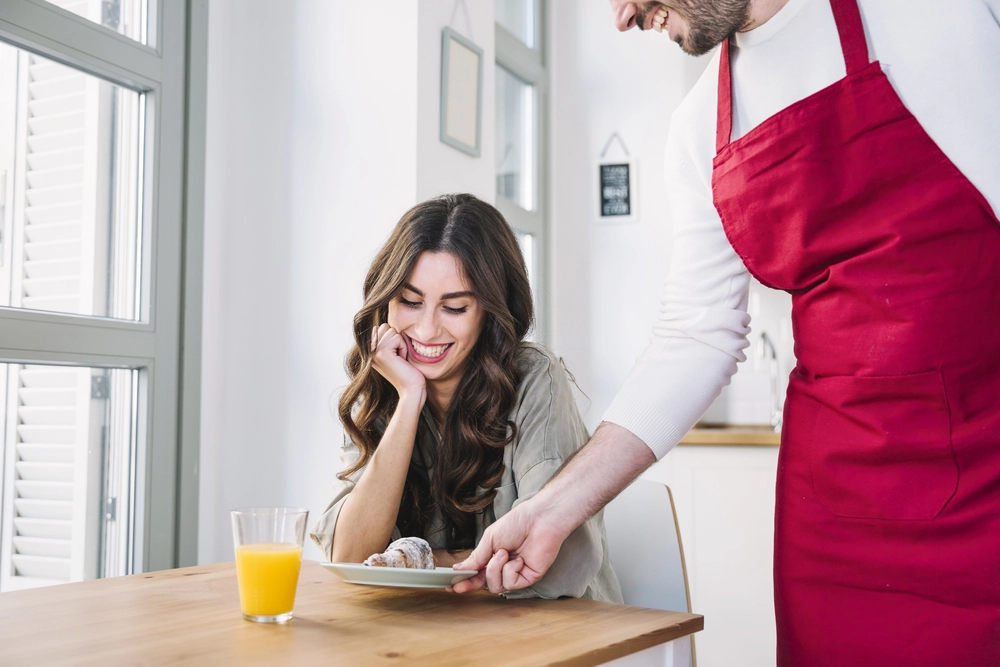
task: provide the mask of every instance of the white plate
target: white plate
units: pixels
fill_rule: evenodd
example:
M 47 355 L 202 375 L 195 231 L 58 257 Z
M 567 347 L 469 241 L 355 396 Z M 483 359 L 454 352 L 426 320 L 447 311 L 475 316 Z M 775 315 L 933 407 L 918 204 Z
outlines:
M 430 570 L 366 566 L 358 563 L 341 563 L 323 562 L 321 566 L 339 576 L 345 581 L 350 583 L 379 586 L 422 588 L 445 588 L 476 575 L 477 571 L 466 571 L 440 567 Z

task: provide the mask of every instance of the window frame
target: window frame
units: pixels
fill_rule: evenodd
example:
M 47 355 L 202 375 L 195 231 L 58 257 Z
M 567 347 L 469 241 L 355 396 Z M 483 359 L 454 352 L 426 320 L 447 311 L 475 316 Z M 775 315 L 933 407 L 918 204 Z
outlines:
M 549 282 L 548 168 L 547 153 L 549 74 L 546 64 L 547 41 L 546 36 L 547 0 L 537 0 L 535 7 L 535 47 L 531 48 L 500 24 L 495 22 L 495 53 L 496 63 L 527 84 L 534 87 L 535 101 L 535 149 L 536 153 L 535 196 L 535 210 L 528 211 L 516 203 L 497 194 L 497 208 L 517 231 L 533 235 L 535 246 L 535 312 L 536 318 L 535 339 L 547 345 L 549 336 L 548 316 L 549 302 Z
M 156 47 L 145 45 L 42 0 L 5 0 L 0 13 L 0 40 L 145 94 L 144 171 L 142 189 L 142 285 L 140 322 L 0 307 L 0 362 L 56 364 L 138 369 L 140 389 L 147 397 L 139 412 L 136 475 L 139 484 L 134 501 L 136 541 L 132 558 L 135 573 L 196 563 L 200 390 L 201 310 L 206 75 L 208 0 L 149 0 L 147 41 Z

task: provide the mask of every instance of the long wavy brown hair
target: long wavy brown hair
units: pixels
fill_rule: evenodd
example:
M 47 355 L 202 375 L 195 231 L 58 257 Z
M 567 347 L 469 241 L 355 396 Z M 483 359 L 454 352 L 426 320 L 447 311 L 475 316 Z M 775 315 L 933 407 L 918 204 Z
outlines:
M 444 522 L 447 549 L 474 547 L 477 514 L 492 504 L 503 472 L 503 448 L 515 439 L 516 425 L 506 418 L 512 409 L 520 379 L 514 354 L 533 323 L 533 303 L 524 260 L 515 234 L 497 209 L 470 194 L 445 195 L 416 205 L 403 216 L 371 264 L 363 286 L 364 304 L 353 320 L 354 343 L 344 362 L 350 381 L 339 401 L 339 415 L 350 438 L 358 445 L 360 456 L 354 465 L 338 475 L 342 479 L 368 464 L 399 401 L 395 388 L 372 367 L 370 346 L 372 329 L 387 321 L 389 303 L 400 294 L 420 255 L 425 252 L 447 252 L 458 258 L 465 278 L 484 313 L 482 328 L 450 405 L 441 432 L 441 441 L 430 477 L 411 459 L 396 524 L 404 535 L 425 536 L 430 518 L 439 509 Z

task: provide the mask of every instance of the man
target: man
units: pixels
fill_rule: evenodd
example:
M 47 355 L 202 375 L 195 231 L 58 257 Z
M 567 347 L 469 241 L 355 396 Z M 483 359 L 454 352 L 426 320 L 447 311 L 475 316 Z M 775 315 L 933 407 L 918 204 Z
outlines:
M 786 398 L 776 494 L 775 591 L 779 665 L 1000 665 L 1000 219 L 1000 0 L 678 0 L 643 4 L 611 0 L 617 27 L 659 30 L 694 55 L 722 44 L 703 76 L 672 117 L 667 144 L 667 180 L 676 232 L 671 267 L 654 339 L 637 363 L 590 442 L 542 491 L 495 522 L 469 560 L 456 566 L 481 572 L 454 588 L 461 593 L 487 585 L 492 592 L 529 586 L 543 576 L 565 537 L 678 442 L 728 381 L 746 346 L 748 275 L 792 294 L 797 363 Z

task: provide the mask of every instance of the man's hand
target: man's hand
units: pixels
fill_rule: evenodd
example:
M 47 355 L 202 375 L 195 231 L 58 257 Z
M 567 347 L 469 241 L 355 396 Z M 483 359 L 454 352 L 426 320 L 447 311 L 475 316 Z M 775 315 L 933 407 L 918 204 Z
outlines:
M 478 575 L 454 585 L 453 590 L 459 593 L 473 592 L 487 586 L 492 593 L 498 594 L 505 591 L 521 589 L 537 583 L 555 560 L 562 543 L 572 530 L 545 520 L 544 515 L 535 505 L 541 503 L 537 497 L 520 504 L 487 528 L 480 543 L 467 559 L 454 565 L 455 570 L 479 570 Z
M 493 594 L 528 587 L 539 581 L 557 557 L 562 543 L 573 531 L 614 497 L 655 461 L 654 455 L 644 442 L 626 429 L 613 423 L 602 423 L 587 445 L 566 463 L 561 471 L 534 496 L 515 507 L 486 530 L 482 539 L 469 558 L 455 565 L 454 569 L 477 570 L 478 575 L 454 585 L 451 590 L 460 593 L 472 592 L 487 586 Z

